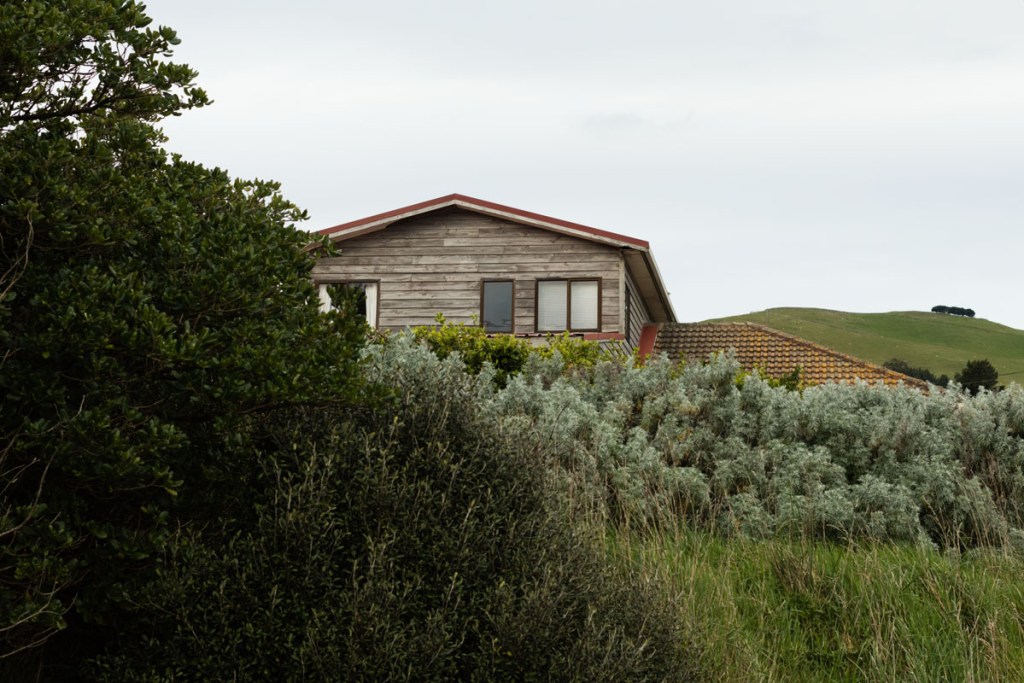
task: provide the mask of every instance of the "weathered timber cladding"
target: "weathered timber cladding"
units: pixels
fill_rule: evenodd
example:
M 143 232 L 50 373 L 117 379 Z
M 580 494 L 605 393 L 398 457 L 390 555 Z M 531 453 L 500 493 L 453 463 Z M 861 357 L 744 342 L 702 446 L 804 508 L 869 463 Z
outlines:
M 515 282 L 515 333 L 535 332 L 535 282 L 542 278 L 601 278 L 602 332 L 619 332 L 621 255 L 618 248 L 486 216 L 454 207 L 399 221 L 385 229 L 339 242 L 341 256 L 319 260 L 312 273 L 318 282 L 379 280 L 379 328 L 401 329 L 408 325 L 432 324 L 438 311 L 453 322 L 470 322 L 480 311 L 480 289 L 482 280 L 509 279 Z
M 628 342 L 633 346 L 638 343 L 643 326 L 653 320 L 641 297 L 637 286 L 626 270 L 626 295 L 629 300 L 627 307 L 629 318 L 626 323 L 627 329 L 626 334 Z

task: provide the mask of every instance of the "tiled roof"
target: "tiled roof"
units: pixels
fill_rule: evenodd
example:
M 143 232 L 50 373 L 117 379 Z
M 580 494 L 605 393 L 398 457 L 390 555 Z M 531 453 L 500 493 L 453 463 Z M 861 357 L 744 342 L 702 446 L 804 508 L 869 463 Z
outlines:
M 927 383 L 800 338 L 753 323 L 667 323 L 660 326 L 654 348 L 655 354 L 666 353 L 671 358 L 692 361 L 704 361 L 713 353 L 734 349 L 739 363 L 746 370 L 756 369 L 771 377 L 780 377 L 790 373 L 798 366 L 801 370 L 801 380 L 808 385 L 830 382 L 853 382 L 859 379 L 869 383 L 883 382 L 890 386 L 902 382 L 908 386 L 927 390 Z

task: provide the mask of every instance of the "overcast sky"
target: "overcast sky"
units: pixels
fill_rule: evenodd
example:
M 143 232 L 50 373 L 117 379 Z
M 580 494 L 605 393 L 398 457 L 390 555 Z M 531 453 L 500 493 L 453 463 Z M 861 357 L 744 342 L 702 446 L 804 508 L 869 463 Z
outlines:
M 655 2 L 438 0 L 433 2 L 153 0 L 147 6 L 156 23 L 174 27 L 182 41 L 174 58 L 195 67 L 214 105 L 165 122 L 170 148 L 189 159 L 226 168 L 235 176 L 279 180 L 287 197 L 310 212 L 310 231 L 454 192 L 649 240 L 680 320 L 695 321 L 782 306 L 808 306 L 854 311 L 927 310 L 939 304 L 974 308 L 980 317 L 1024 329 L 1024 3 L 1019 0 L 866 0 L 838 2 L 740 0 Z

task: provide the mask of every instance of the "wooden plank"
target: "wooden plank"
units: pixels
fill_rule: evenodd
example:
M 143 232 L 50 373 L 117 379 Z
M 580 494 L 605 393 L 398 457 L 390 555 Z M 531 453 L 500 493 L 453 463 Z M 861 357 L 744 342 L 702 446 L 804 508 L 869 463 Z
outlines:
M 502 233 L 484 234 L 474 237 L 456 237 L 409 235 L 393 236 L 386 231 L 350 239 L 341 244 L 342 254 L 359 249 L 391 247 L 411 249 L 426 247 L 468 247 L 548 245 L 563 243 L 569 244 L 578 242 L 596 249 L 613 249 L 605 245 L 586 242 L 565 236 L 548 233 L 533 235 L 511 234 Z
M 452 256 L 467 255 L 483 257 L 490 256 L 519 255 L 562 255 L 567 258 L 598 258 L 605 256 L 604 260 L 614 260 L 615 256 L 604 250 L 595 250 L 579 244 L 556 244 L 548 245 L 526 244 L 515 245 L 499 244 L 451 247 L 386 245 L 373 245 L 350 250 L 340 257 L 342 261 L 372 258 L 382 259 L 403 258 L 418 259 L 427 256 Z
M 547 250 L 539 250 L 535 252 L 529 252 L 518 250 L 510 250 L 499 253 L 495 252 L 466 252 L 456 254 L 443 250 L 430 250 L 424 254 L 411 254 L 398 251 L 390 255 L 353 255 L 343 263 L 352 265 L 377 263 L 392 265 L 438 265 L 480 263 L 555 263 L 562 262 L 571 263 L 604 264 L 606 269 L 616 266 L 618 261 L 614 255 L 571 254 Z M 344 264 L 335 264 L 327 267 L 337 268 Z
M 468 321 L 472 315 L 479 315 L 479 309 L 466 307 L 460 308 L 450 308 L 446 310 L 439 308 L 398 308 L 385 310 L 382 306 L 381 311 L 381 319 L 386 324 L 392 324 L 390 321 L 398 319 L 422 319 L 431 320 L 438 312 L 442 312 L 446 318 L 453 319 L 463 317 Z
M 380 304 L 383 308 L 387 300 L 388 305 L 396 305 L 396 302 L 406 302 L 410 305 L 420 306 L 421 302 L 440 301 L 456 301 L 465 306 L 475 302 L 479 305 L 480 297 L 479 292 L 454 292 L 447 290 L 433 290 L 431 291 L 410 291 L 402 292 L 401 298 L 382 296 Z

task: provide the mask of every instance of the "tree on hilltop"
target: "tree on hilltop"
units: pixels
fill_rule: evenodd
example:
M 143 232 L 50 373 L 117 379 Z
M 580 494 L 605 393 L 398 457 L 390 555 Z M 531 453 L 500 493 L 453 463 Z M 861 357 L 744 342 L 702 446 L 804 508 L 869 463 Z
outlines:
M 931 308 L 931 312 L 974 318 L 976 314 L 974 309 L 951 306 L 938 305 Z

